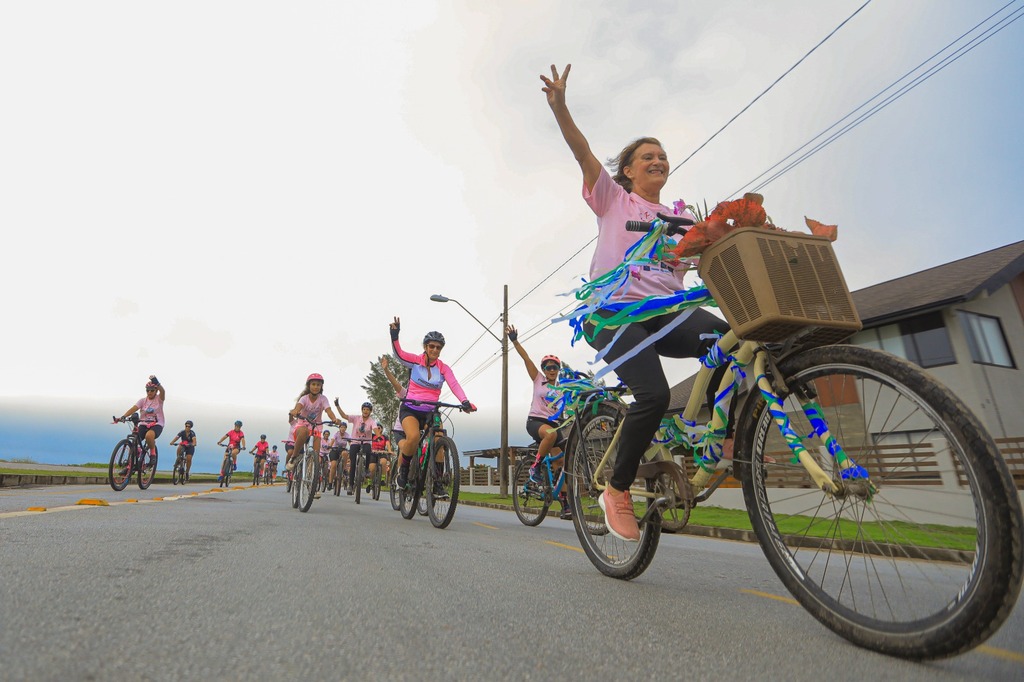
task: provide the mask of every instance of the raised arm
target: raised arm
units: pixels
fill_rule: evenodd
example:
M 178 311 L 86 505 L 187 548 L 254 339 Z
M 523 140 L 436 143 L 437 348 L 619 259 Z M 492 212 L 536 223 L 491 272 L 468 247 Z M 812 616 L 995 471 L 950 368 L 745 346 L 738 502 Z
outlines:
M 334 404 L 337 409 L 339 414 L 343 420 L 350 420 L 349 416 L 348 416 L 340 406 L 339 402 L 339 398 L 336 397 L 334 400 Z M 332 420 L 335 420 L 332 412 L 330 412 L 330 408 L 328 408 L 328 413 Z
M 394 389 L 396 394 L 400 394 L 404 388 L 389 368 L 389 359 L 386 355 L 380 357 L 379 361 L 385 375 Z
M 571 64 L 566 66 L 560 76 L 555 65 L 551 65 L 552 79 L 539 75 L 544 84 L 543 91 L 546 95 L 548 103 L 554 115 L 562 135 L 580 166 L 583 173 L 583 179 L 588 191 L 592 191 L 603 167 L 591 150 L 588 142 L 573 120 L 566 105 L 565 96 L 566 82 L 571 68 Z
M 532 361 L 523 347 L 518 341 L 518 333 L 516 329 L 513 325 L 508 325 L 506 331 L 509 339 L 512 343 L 517 352 L 523 360 L 527 371 L 531 381 L 535 381 L 539 373 L 538 369 Z

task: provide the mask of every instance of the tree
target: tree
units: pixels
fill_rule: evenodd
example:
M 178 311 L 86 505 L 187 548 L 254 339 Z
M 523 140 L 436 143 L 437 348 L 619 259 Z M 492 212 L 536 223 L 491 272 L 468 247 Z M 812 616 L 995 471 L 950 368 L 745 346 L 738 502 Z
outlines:
M 398 415 L 399 409 L 399 400 L 392 385 L 388 380 L 378 359 L 370 363 L 370 371 L 365 378 L 365 384 L 360 387 L 365 390 L 370 402 L 374 405 L 373 416 L 386 430 L 390 429 Z M 409 374 L 408 368 L 401 364 L 396 355 L 389 355 L 389 368 L 403 386 L 407 385 Z

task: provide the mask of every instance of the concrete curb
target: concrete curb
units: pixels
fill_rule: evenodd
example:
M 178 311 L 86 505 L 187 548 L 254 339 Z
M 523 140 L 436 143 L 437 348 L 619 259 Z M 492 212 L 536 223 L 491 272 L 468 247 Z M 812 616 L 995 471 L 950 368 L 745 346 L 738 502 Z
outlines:
M 753 531 L 747 530 L 691 525 L 687 525 L 684 529 L 675 534 L 689 535 L 712 538 L 756 543 L 757 539 Z M 515 512 L 511 505 L 503 505 L 494 503 L 460 500 L 458 504 L 462 504 L 505 511 Z M 558 513 L 549 509 L 548 516 L 558 517 Z M 671 531 L 662 531 L 668 533 Z
M 0 488 L 9 487 L 27 487 L 65 485 L 85 485 L 108 484 L 108 479 L 106 474 L 99 476 L 42 475 L 18 474 L 6 474 L 0 474 Z M 158 473 L 153 482 L 155 484 L 171 484 L 172 480 L 170 474 L 165 475 Z M 216 482 L 216 476 L 211 479 L 192 479 L 194 483 Z

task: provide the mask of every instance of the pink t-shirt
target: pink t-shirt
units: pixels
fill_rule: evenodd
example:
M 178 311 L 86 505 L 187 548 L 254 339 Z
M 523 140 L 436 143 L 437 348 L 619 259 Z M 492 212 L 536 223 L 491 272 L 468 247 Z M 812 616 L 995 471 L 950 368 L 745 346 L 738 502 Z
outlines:
M 135 404 L 139 410 L 141 423 L 151 426 L 158 425 L 164 425 L 163 400 L 158 396 L 151 399 L 147 397 L 141 399 Z
M 347 431 L 347 435 L 350 440 L 356 442 L 370 442 L 373 436 L 373 430 L 378 424 L 372 416 L 368 418 L 364 419 L 361 413 L 357 415 L 348 414 L 350 423 Z
M 321 393 L 315 399 L 311 398 L 312 394 L 303 395 L 298 401 L 300 408 L 299 416 L 306 417 L 314 421 L 320 421 L 322 414 L 330 405 L 328 398 Z M 300 421 L 299 426 L 304 425 Z
M 330 444 L 332 448 L 347 448 L 349 439 L 348 433 L 338 430 L 332 438 Z
M 651 203 L 634 193 L 629 193 L 611 178 L 606 169 L 602 167 L 601 172 L 591 192 L 583 184 L 583 197 L 597 217 L 599 234 L 596 248 L 590 265 L 590 276 L 592 280 L 614 269 L 623 262 L 626 251 L 642 237 L 643 233 L 626 231 L 625 224 L 628 220 L 653 221 L 658 212 L 670 215 L 673 210 L 663 205 Z M 616 300 L 632 301 L 651 296 L 670 295 L 683 288 L 683 275 L 688 271 L 686 267 L 676 268 L 666 262 L 640 268 L 631 276 L 627 293 L 614 296 Z M 693 219 L 691 214 L 685 211 L 684 216 Z
M 538 417 L 544 419 L 551 419 L 555 412 L 554 402 L 560 397 L 560 393 L 549 386 L 543 373 L 539 372 L 534 380 L 533 393 L 533 399 L 529 415 L 531 417 Z

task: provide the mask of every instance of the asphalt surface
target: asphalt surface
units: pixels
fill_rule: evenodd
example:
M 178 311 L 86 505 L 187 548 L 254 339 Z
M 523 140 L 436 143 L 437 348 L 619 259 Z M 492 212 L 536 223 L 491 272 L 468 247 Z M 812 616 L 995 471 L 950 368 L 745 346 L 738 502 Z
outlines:
M 856 648 L 829 632 L 789 598 L 755 544 L 664 535 L 652 567 L 631 583 L 602 577 L 581 552 L 571 523 L 550 518 L 537 528 L 525 528 L 512 513 L 461 505 L 449 529 L 435 530 L 424 516 L 405 521 L 385 502 L 324 495 L 305 515 L 291 508 L 282 485 L 209 494 L 210 486 L 159 486 L 143 491 L 81 486 L 0 491 L 0 677 L 6 680 L 209 679 L 417 679 L 490 680 L 668 678 L 723 680 L 780 679 L 1018 680 L 1024 678 L 1024 613 L 1019 606 L 988 645 L 954 659 L 922 664 L 898 660 Z M 82 498 L 106 501 L 110 506 L 76 505 Z

